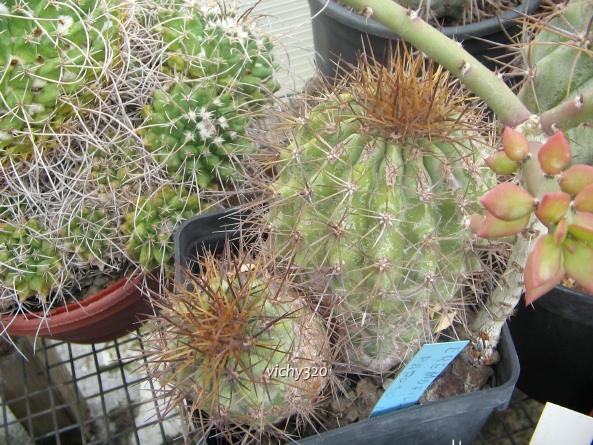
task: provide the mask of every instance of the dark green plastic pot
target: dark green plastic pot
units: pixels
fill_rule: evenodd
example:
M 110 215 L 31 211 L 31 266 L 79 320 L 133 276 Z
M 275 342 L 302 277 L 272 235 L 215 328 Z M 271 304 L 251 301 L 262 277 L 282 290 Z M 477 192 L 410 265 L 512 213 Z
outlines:
M 514 346 L 507 327 L 504 327 L 499 348 L 502 360 L 495 367 L 495 373 L 487 387 L 479 391 L 402 409 L 381 415 L 340 428 L 302 439 L 299 443 L 306 445 L 331 445 L 354 444 L 358 445 L 385 444 L 412 445 L 426 444 L 437 445 L 450 445 L 454 443 L 471 444 L 488 418 L 494 410 L 503 410 L 507 408 L 519 375 L 519 364 Z M 222 251 L 226 242 L 236 242 L 242 234 L 241 224 L 249 213 L 231 209 L 204 215 L 199 215 L 188 220 L 179 227 L 175 236 L 175 251 L 177 263 L 184 269 L 191 268 L 195 258 L 199 257 L 205 250 L 217 252 Z M 183 277 L 178 275 L 178 281 L 182 283 Z
M 333 0 L 308 0 L 311 12 L 313 37 L 317 67 L 326 78 L 336 78 L 338 63 L 342 67 L 346 66 L 342 61 L 356 65 L 356 54 L 370 47 L 376 58 L 380 58 L 389 46 L 391 40 L 399 40 L 398 36 L 380 23 L 362 16 L 340 5 Z M 532 14 L 539 6 L 542 0 L 524 0 L 516 9 L 505 13 L 501 16 L 466 25 L 441 28 L 442 33 L 461 42 L 467 51 L 491 69 L 498 65 L 489 59 L 507 55 L 507 49 L 501 46 L 510 43 L 509 36 L 513 36 L 520 31 L 520 26 L 514 21 L 524 14 Z

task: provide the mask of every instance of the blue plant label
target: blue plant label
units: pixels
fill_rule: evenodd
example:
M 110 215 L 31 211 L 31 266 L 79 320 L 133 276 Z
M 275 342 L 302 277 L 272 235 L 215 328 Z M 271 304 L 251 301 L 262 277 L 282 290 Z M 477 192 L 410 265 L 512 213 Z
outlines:
M 378 401 L 370 415 L 372 417 L 416 404 L 424 392 L 430 385 L 464 348 L 470 341 L 456 341 L 440 343 L 425 344 L 398 375 Z

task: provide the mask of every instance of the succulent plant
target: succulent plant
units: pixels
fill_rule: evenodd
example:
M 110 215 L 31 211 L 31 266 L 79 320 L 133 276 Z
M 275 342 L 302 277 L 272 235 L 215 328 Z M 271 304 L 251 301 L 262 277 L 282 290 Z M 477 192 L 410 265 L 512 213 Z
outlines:
M 146 352 L 152 376 L 160 381 L 163 393 L 173 405 L 188 400 L 191 415 L 205 435 L 216 434 L 245 443 L 251 438 L 258 440 L 264 432 L 284 436 L 283 429 L 274 425 L 296 415 L 304 422 L 322 398 L 322 391 L 330 379 L 328 338 L 324 327 L 294 289 L 289 276 L 274 267 L 272 262 L 251 250 L 234 252 L 228 242 L 223 254 L 207 253 L 198 261 L 201 274 L 184 277 L 161 303 L 163 307 L 147 335 Z
M 145 106 L 142 111 L 145 121 L 141 131 L 145 144 L 159 162 L 165 164 L 168 172 L 181 181 L 191 179 L 201 188 L 224 185 L 227 181 L 240 180 L 241 157 L 251 149 L 251 144 L 245 140 L 246 125 L 250 115 L 262 105 L 278 87 L 273 76 L 278 67 L 272 56 L 272 47 L 268 38 L 255 32 L 245 18 L 231 9 L 213 8 L 201 8 L 197 5 L 186 5 L 179 9 L 163 9 L 159 11 L 159 20 L 152 30 L 162 39 L 164 47 L 162 71 L 171 76 L 171 81 L 165 87 L 154 91 L 152 103 Z
M 494 202 L 497 197 L 504 201 L 500 215 L 510 220 L 506 222 L 518 227 L 507 269 L 492 292 L 484 309 L 479 311 L 470 328 L 478 361 L 489 357 L 498 341 L 502 326 L 512 313 L 520 298 L 524 283 L 534 291 L 533 296 L 557 279 L 562 269 L 582 278 L 584 266 L 574 267 L 573 256 L 567 268 L 563 262 L 570 255 L 587 257 L 582 248 L 588 244 L 587 238 L 588 224 L 583 230 L 580 215 L 575 222 L 576 206 L 570 190 L 576 191 L 574 183 L 586 180 L 588 167 L 577 162 L 587 162 L 587 156 L 573 156 L 559 131 L 567 132 L 583 123 L 591 123 L 592 117 L 593 89 L 583 89 L 589 76 L 588 70 L 581 71 L 581 66 L 587 66 L 586 57 L 590 57 L 587 46 L 590 18 L 580 16 L 591 12 L 590 3 L 577 1 L 559 5 L 554 24 L 545 26 L 545 20 L 538 21 L 537 26 L 547 30 L 540 43 L 543 55 L 549 50 L 552 63 L 537 65 L 535 71 L 541 71 L 539 87 L 535 82 L 536 102 L 539 88 L 543 98 L 547 96 L 554 99 L 549 103 L 550 109 L 530 110 L 504 83 L 500 77 L 483 66 L 456 43 L 442 36 L 438 31 L 422 21 L 414 11 L 409 11 L 393 2 L 380 0 L 345 0 L 346 5 L 363 10 L 371 17 L 385 24 L 415 47 L 434 59 L 458 78 L 475 94 L 484 100 L 504 125 L 513 128 L 514 132 L 507 130 L 507 140 L 503 145 L 504 150 L 489 160 L 490 165 L 501 173 L 511 173 L 517 169 L 516 177 L 520 186 L 526 190 L 520 192 L 511 184 L 496 187 L 485 201 L 492 221 L 499 208 Z M 517 145 L 518 133 L 526 138 L 529 153 L 525 159 L 525 143 Z M 569 73 L 556 84 L 553 80 L 557 74 L 567 69 Z M 580 142 L 575 149 L 589 154 L 588 144 Z M 566 169 L 567 179 L 559 181 L 571 160 L 577 170 Z M 571 201 L 566 212 L 562 212 L 566 205 L 566 194 L 570 195 Z M 535 213 L 525 225 L 528 213 Z M 535 242 L 540 235 L 544 241 Z M 538 222 L 539 217 L 548 227 Z M 527 84 L 533 86 L 532 77 Z M 554 223 L 559 213 L 563 215 Z M 506 225 L 497 223 L 491 227 Z M 539 62 L 547 60 L 544 55 Z M 525 48 L 533 53 L 535 49 Z
M 79 2 L 68 0 L 59 3 L 35 0 L 25 1 L 6 0 L 0 3 L 0 43 L 3 50 L 0 56 L 0 89 L 3 93 L 0 105 L 0 163 L 8 155 L 31 155 L 38 137 L 42 138 L 57 131 L 62 123 L 69 117 L 85 108 L 94 106 L 100 98 L 98 91 L 110 72 L 118 62 L 117 56 L 119 43 L 118 23 L 123 10 L 120 2 L 102 0 L 98 2 L 87 0 Z
M 137 2 L 87 1 L 43 2 L 35 0 L 20 2 L 11 1 L 0 3 L 0 41 L 7 50 L 0 57 L 0 224 L 7 233 L 17 230 L 0 243 L 0 296 L 3 313 L 25 311 L 70 300 L 85 274 L 139 269 L 151 273 L 156 267 L 169 272 L 173 264 L 171 236 L 176 225 L 183 219 L 227 198 L 241 175 L 234 174 L 242 155 L 253 148 L 245 136 L 248 126 L 276 87 L 271 43 L 244 14 L 237 15 L 230 6 L 189 4 L 181 1 L 142 0 Z M 55 267 L 48 270 L 30 286 L 23 284 L 38 267 L 41 256 L 55 258 Z M 24 250 L 19 247 L 35 236 L 44 247 L 40 257 L 35 242 Z M 27 221 L 35 221 L 39 229 L 22 228 Z M 53 245 L 51 255 L 45 243 Z
M 475 239 L 468 229 L 468 220 L 481 210 L 477 200 L 495 184 L 495 178 L 482 161 L 488 153 L 492 127 L 483 120 L 483 111 L 447 73 L 422 57 L 403 50 L 387 64 L 361 58 L 360 63 L 339 87 L 312 109 L 297 128 L 289 146 L 281 149 L 277 175 L 272 184 L 274 194 L 269 205 L 270 249 L 292 261 L 314 283 L 318 275 L 324 277 L 324 299 L 333 299 L 332 312 L 346 320 L 351 337 L 350 359 L 368 369 L 385 371 L 411 357 L 421 345 L 438 337 L 435 327 L 441 316 L 447 317 L 468 282 L 467 277 L 483 272 Z
M 146 270 L 152 270 L 158 267 L 170 267 L 174 249 L 173 238 L 175 228 L 186 219 L 206 210 L 207 206 L 199 200 L 198 196 L 192 195 L 182 187 L 163 186 L 148 195 L 141 195 L 134 204 L 131 211 L 125 215 L 125 220 L 121 227 L 122 233 L 128 238 L 126 248 L 131 257 L 143 265 Z
M 547 229 L 548 233 L 538 238 L 527 260 L 524 273 L 525 303 L 530 304 L 557 285 L 567 275 L 588 292 L 593 293 L 593 248 L 590 244 L 593 240 L 593 166 L 580 164 L 567 168 L 572 158 L 570 147 L 563 133 L 559 131 L 549 138 L 539 149 L 536 156 L 531 156 L 529 143 L 523 135 L 507 126 L 503 143 L 503 154 L 513 156 L 515 162 L 537 162 L 542 174 L 558 182 L 557 190 L 548 191 L 541 196 L 535 197 L 519 185 L 509 182 L 501 183 L 488 192 L 480 201 L 489 212 L 477 235 L 483 237 L 497 237 L 515 235 L 526 228 L 533 213 Z

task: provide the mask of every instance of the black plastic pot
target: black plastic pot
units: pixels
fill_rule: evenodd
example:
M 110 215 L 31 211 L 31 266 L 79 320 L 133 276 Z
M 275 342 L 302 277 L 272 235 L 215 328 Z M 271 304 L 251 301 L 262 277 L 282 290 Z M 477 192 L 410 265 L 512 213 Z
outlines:
M 390 40 L 399 40 L 398 36 L 380 23 L 362 16 L 340 5 L 334 0 L 309 0 L 312 19 L 312 27 L 317 67 L 326 78 L 334 78 L 339 72 L 336 66 L 344 67 L 342 60 L 351 64 L 356 64 L 356 54 L 366 48 L 371 48 L 376 58 L 380 59 L 389 46 Z M 467 25 L 441 28 L 441 32 L 449 37 L 453 37 L 462 42 L 465 49 L 492 70 L 497 64 L 488 59 L 502 56 L 508 52 L 502 45 L 509 44 L 509 36 L 513 36 L 520 31 L 520 26 L 512 21 L 524 14 L 530 14 L 539 7 L 541 0 L 524 0 L 515 10 L 506 12 L 502 16 Z
M 470 444 L 477 436 L 483 425 L 494 410 L 505 410 L 509 402 L 519 375 L 519 364 L 516 352 L 506 325 L 499 346 L 501 361 L 495 368 L 495 373 L 488 388 L 475 392 L 398 410 L 337 429 L 303 439 L 299 443 L 310 445 L 317 444 L 328 445 L 350 443 L 359 445 L 381 444 L 416 445 L 420 444 L 447 445 L 454 443 Z M 175 251 L 177 263 L 187 268 L 206 249 L 210 251 L 221 251 L 227 240 L 236 241 L 242 234 L 239 223 L 244 220 L 247 214 L 231 209 L 205 215 L 199 215 L 188 220 L 179 227 L 175 236 Z
M 510 319 L 509 326 L 521 364 L 521 372 L 517 386 L 531 397 L 542 402 L 550 402 L 588 415 L 593 409 L 593 296 L 561 286 L 558 286 L 526 308 L 522 299 L 516 315 Z

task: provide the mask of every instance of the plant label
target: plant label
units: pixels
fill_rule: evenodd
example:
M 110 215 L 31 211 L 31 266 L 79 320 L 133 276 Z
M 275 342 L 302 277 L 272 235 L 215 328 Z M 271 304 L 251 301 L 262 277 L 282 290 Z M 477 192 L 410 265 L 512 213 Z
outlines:
M 370 415 L 372 417 L 416 404 L 424 392 L 430 385 L 461 351 L 470 342 L 466 341 L 456 341 L 443 343 L 425 344 L 398 375 L 381 397 Z

